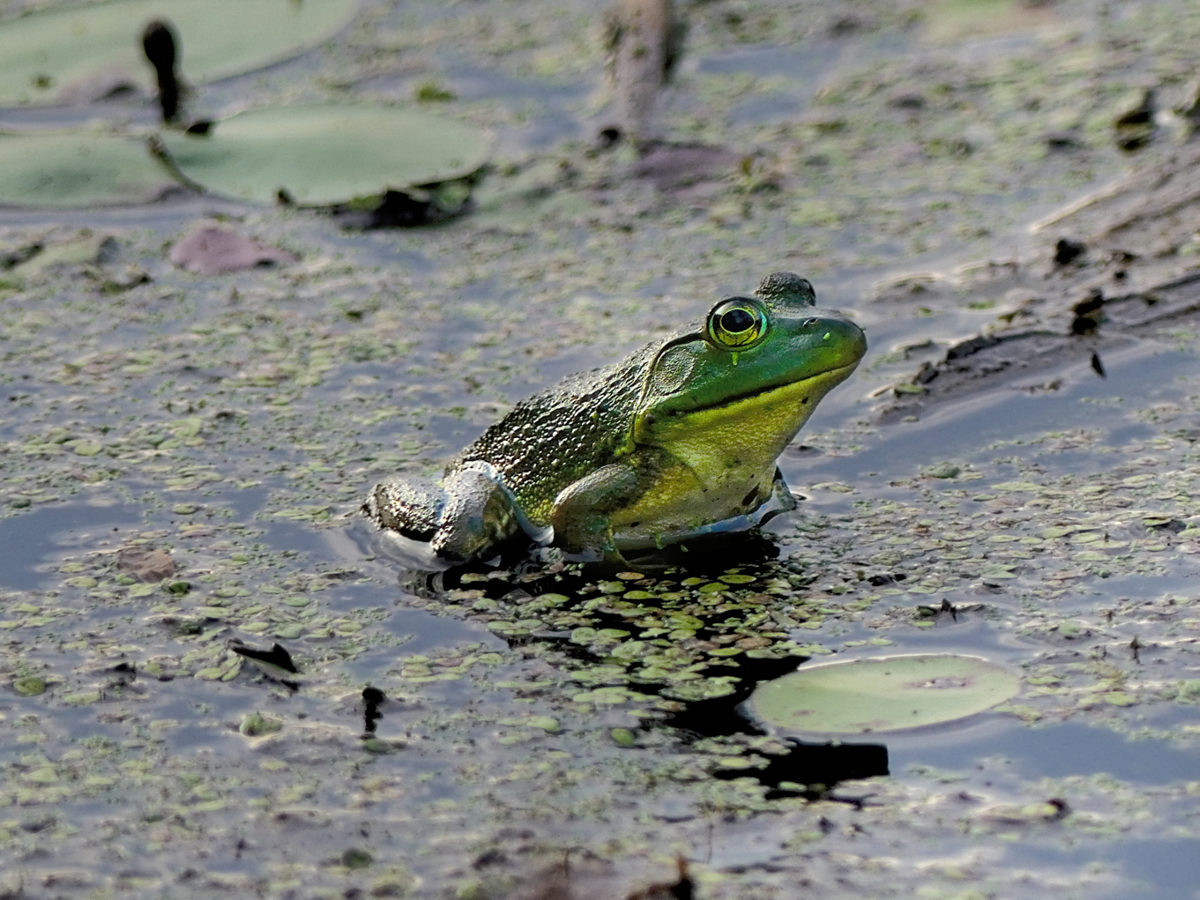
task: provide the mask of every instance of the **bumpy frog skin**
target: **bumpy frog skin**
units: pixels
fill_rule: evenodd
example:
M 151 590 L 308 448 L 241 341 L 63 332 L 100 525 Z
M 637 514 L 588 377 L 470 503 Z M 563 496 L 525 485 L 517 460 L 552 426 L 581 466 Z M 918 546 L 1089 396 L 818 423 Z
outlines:
M 650 344 L 618 364 L 573 376 L 525 400 L 449 463 L 438 485 L 391 479 L 376 486 L 362 509 L 380 527 L 429 544 L 438 555 L 455 560 L 489 559 L 511 543 L 553 544 L 581 557 L 619 556 L 622 551 L 653 549 L 707 533 L 749 528 L 769 514 L 796 504 L 776 468 L 776 459 L 807 420 L 822 397 L 851 374 L 867 349 L 863 330 L 836 312 L 817 309 L 812 284 L 795 274 L 779 272 L 765 277 L 753 297 L 730 297 L 715 304 L 698 329 Z

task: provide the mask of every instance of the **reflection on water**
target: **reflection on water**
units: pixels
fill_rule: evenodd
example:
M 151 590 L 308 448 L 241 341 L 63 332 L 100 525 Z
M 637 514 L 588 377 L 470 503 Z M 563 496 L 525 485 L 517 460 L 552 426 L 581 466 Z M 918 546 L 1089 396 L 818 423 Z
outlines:
M 40 506 L 7 518 L 0 519 L 0 545 L 3 549 L 3 563 L 0 567 L 0 586 L 24 590 L 32 590 L 46 585 L 51 579 L 50 573 L 64 554 L 92 553 L 104 550 L 115 550 L 121 545 L 124 534 L 141 524 L 141 511 L 136 507 L 120 504 L 65 503 Z
M 713 777 L 727 779 L 751 777 L 767 788 L 765 796 L 769 799 L 797 796 L 813 799 L 825 798 L 853 802 L 834 790 L 840 782 L 890 775 L 888 747 L 884 744 L 856 742 L 832 743 L 809 743 L 789 739 L 787 752 L 777 754 L 759 750 L 755 755 L 767 759 L 763 765 L 750 765 L 744 768 L 716 769 Z

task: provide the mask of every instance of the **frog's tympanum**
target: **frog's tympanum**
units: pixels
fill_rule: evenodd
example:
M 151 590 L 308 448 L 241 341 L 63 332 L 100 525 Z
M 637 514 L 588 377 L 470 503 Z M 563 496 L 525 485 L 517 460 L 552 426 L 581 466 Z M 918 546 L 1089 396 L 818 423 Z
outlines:
M 697 328 L 651 343 L 616 365 L 576 375 L 520 403 L 448 464 L 438 486 L 394 479 L 375 486 L 363 509 L 378 526 L 430 544 L 435 553 L 455 560 L 488 559 L 513 542 L 554 545 L 580 557 L 620 556 L 623 552 L 649 550 L 707 534 L 751 528 L 772 514 L 796 504 L 776 468 L 776 459 L 813 412 L 820 399 L 854 370 L 867 348 L 862 329 L 837 313 L 816 308 L 812 284 L 797 275 L 776 272 L 763 280 L 753 297 L 734 296 L 717 302 Z

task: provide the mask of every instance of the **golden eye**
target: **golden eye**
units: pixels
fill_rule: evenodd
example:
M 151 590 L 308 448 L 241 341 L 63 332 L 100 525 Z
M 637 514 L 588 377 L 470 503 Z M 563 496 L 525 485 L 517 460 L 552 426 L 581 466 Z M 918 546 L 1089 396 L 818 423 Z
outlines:
M 767 321 L 765 313 L 760 304 L 752 299 L 736 297 L 727 299 L 717 304 L 708 315 L 707 332 L 711 342 L 722 349 L 733 350 L 743 350 L 755 344 L 765 336 L 767 329 Z

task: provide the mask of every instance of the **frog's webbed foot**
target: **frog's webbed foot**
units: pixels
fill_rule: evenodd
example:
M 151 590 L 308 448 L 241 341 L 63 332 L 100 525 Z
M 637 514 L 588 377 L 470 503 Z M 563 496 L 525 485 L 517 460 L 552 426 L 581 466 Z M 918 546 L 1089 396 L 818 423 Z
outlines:
M 761 526 L 779 514 L 791 511 L 797 508 L 800 497 L 789 488 L 777 467 L 773 480 L 770 493 L 766 499 L 751 515 L 756 526 Z
M 362 511 L 380 528 L 394 530 L 407 537 L 422 541 L 430 541 L 437 529 L 445 502 L 445 493 L 434 485 L 400 480 L 389 480 L 376 485 L 362 507 Z

